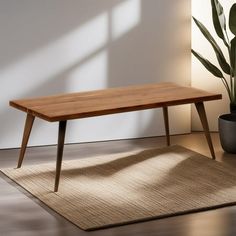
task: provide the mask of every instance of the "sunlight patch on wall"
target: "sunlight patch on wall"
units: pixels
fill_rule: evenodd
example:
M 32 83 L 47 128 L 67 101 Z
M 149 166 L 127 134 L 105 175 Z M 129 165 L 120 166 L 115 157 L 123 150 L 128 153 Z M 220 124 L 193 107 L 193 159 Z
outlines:
M 92 90 L 105 88 L 107 83 L 108 58 L 108 54 L 107 50 L 104 50 L 94 56 L 89 60 L 79 66 L 71 72 L 70 73 L 67 78 L 67 92 L 74 92 Z
M 108 13 L 103 13 L 94 18 L 70 33 L 48 45 L 36 51 L 7 68 L 3 69 L 0 73 L 2 86 L 9 87 L 9 84 L 15 84 L 9 94 L 9 98 L 20 97 L 44 83 L 54 78 L 56 79 L 61 73 L 80 63 L 81 60 L 84 60 L 92 54 L 106 45 L 108 38 Z M 21 84 L 28 84 L 23 89 Z M 17 89 L 20 85 L 21 90 Z
M 141 1 L 139 0 L 126 0 L 113 8 L 112 11 L 112 39 L 116 39 L 122 36 L 133 28 L 140 22 L 141 14 Z

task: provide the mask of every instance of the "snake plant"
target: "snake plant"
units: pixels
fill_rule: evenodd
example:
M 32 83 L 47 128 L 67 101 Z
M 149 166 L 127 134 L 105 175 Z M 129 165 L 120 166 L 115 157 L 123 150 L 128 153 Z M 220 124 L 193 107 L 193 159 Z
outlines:
M 216 41 L 212 36 L 205 26 L 199 21 L 193 17 L 194 21 L 204 36 L 206 38 L 213 48 L 219 65 L 218 67 L 205 58 L 199 53 L 192 49 L 191 51 L 196 58 L 201 62 L 206 69 L 216 77 L 221 79 L 227 91 L 231 104 L 236 104 L 236 61 L 235 57 L 236 53 L 236 3 L 231 6 L 229 14 L 229 21 L 228 19 L 229 28 L 233 35 L 233 39 L 229 39 L 226 26 L 226 18 L 224 14 L 224 10 L 222 6 L 218 0 L 211 0 L 212 14 L 212 19 L 215 31 L 218 36 L 223 42 L 227 50 L 228 54 L 228 61 Z

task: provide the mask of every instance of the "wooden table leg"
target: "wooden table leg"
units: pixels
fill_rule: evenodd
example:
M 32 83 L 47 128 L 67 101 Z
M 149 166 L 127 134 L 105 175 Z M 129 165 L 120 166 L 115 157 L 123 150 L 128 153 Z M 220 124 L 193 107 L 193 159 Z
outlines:
M 197 102 L 199 103 L 195 103 L 196 108 L 200 118 L 205 134 L 208 144 L 211 154 L 212 158 L 215 159 L 215 154 L 211 138 L 209 130 L 209 128 L 206 114 L 203 102 Z
M 66 128 L 67 121 L 60 121 L 59 124 L 58 140 L 57 153 L 56 171 L 55 182 L 54 188 L 54 192 L 57 192 L 58 190 L 60 176 L 62 160 L 63 154 L 64 144 Z
M 27 145 L 32 128 L 35 118 L 36 117 L 30 114 L 27 114 L 26 120 L 25 123 L 24 131 L 22 141 L 20 153 L 19 157 L 18 162 L 17 168 L 20 168 L 22 164 L 24 157 Z
M 168 107 L 163 107 L 163 114 L 165 126 L 166 138 L 167 146 L 170 146 L 170 139 L 169 130 L 169 126 L 168 111 Z

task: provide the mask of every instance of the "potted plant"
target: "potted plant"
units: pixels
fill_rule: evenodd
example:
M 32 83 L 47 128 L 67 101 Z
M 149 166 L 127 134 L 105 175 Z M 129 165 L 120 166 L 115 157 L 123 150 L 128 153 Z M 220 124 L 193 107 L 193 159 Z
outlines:
M 191 51 L 194 56 L 199 60 L 208 71 L 221 80 L 227 92 L 229 98 L 230 104 L 230 114 L 221 115 L 219 118 L 219 129 L 220 139 L 223 149 L 228 152 L 232 153 L 236 153 L 236 61 L 235 57 L 236 53 L 236 3 L 232 5 L 229 14 L 229 18 L 228 22 L 230 31 L 233 33 L 234 37 L 231 39 L 229 39 L 226 26 L 226 19 L 224 13 L 223 7 L 218 0 L 211 0 L 212 12 L 212 19 L 215 31 L 218 36 L 223 42 L 226 48 L 229 55 L 229 63 L 226 59 L 221 49 L 215 40 L 205 26 L 199 21 L 193 17 L 194 21 L 204 36 L 206 38 L 213 48 L 218 62 L 219 63 L 219 67 L 213 64 L 193 49 Z

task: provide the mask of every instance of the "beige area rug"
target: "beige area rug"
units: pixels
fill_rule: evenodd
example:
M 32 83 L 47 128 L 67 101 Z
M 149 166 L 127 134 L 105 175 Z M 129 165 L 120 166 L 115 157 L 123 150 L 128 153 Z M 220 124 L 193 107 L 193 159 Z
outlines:
M 214 208 L 222 206 L 231 205 L 236 203 L 236 173 L 235 169 L 212 160 L 197 153 L 180 146 L 173 146 L 167 148 L 141 151 L 68 161 L 63 162 L 61 179 L 58 193 L 53 193 L 55 167 L 55 163 L 44 164 L 31 166 L 26 166 L 19 169 L 4 169 L 2 172 L 51 208 L 84 230 L 90 230 L 146 220 Z

